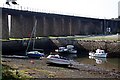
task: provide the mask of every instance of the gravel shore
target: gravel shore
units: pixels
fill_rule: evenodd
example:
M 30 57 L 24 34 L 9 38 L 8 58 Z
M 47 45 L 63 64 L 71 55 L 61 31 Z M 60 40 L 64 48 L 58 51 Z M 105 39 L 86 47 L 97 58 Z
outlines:
M 113 78 L 120 79 L 120 71 L 110 70 L 112 71 L 104 69 L 99 67 L 97 67 L 94 65 L 83 64 L 79 63 L 78 65 L 75 65 L 71 67 L 66 67 L 55 65 L 51 65 L 47 64 L 47 60 L 46 58 L 38 59 L 30 59 L 26 57 L 10 56 L 4 56 L 2 59 L 2 63 L 3 65 L 7 65 L 11 67 L 16 69 L 19 73 L 21 72 L 26 75 L 31 76 L 33 78 Z

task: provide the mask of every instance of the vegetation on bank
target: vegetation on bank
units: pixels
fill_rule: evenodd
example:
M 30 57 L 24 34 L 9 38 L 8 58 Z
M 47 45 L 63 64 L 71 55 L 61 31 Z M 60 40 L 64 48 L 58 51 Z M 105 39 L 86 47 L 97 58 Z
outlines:
M 27 68 L 26 66 L 26 69 L 18 70 L 15 68 L 11 68 L 10 66 L 6 65 L 2 65 L 2 80 L 25 80 L 29 79 L 27 80 L 34 78 L 32 75 L 33 74 L 35 74 L 35 71 L 41 73 L 40 75 L 44 76 L 43 75 L 47 77 L 45 78 L 52 78 L 56 77 L 55 73 L 53 72 L 41 69 L 33 68 Z M 29 74 L 29 75 L 28 76 L 28 74 Z M 30 77 L 30 75 L 31 75 L 31 76 Z
M 63 38 L 65 38 L 75 40 L 103 40 L 116 41 L 120 41 L 120 35 L 118 34 L 116 35 L 104 35 L 96 36 L 92 35 L 91 37 L 91 35 L 83 36 L 73 36 L 61 37 L 57 37 L 49 36 L 50 39 Z
M 12 68 L 11 67 L 6 65 L 2 65 L 2 80 L 25 80 L 31 78 L 31 76 L 26 75 L 21 72 L 22 71 L 17 71 L 16 69 Z
M 74 40 L 105 40 L 116 41 L 120 41 L 119 36 L 117 35 L 111 35 L 109 36 L 91 36 L 80 38 L 79 37 Z

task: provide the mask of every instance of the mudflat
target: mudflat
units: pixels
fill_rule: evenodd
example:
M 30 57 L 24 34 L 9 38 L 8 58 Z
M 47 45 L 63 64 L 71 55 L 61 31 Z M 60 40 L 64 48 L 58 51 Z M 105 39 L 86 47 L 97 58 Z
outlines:
M 47 64 L 47 60 L 46 58 L 38 59 L 32 59 L 24 57 L 17 57 L 13 56 L 15 57 L 3 57 L 2 59 L 2 63 L 3 65 L 7 65 L 17 70 L 19 74 L 30 76 L 32 78 L 114 78 L 119 79 L 120 77 L 120 71 L 113 70 L 109 70 L 98 67 L 94 65 L 83 64 L 79 63 L 76 65 L 70 66 L 72 67 L 68 67 L 57 65 L 51 65 Z

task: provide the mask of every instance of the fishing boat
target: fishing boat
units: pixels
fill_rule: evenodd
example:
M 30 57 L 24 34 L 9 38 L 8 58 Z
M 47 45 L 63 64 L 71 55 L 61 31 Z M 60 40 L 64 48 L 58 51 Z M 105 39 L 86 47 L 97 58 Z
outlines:
M 31 58 L 39 58 L 44 56 L 44 52 L 43 49 L 36 49 L 34 48 L 35 46 L 36 33 L 36 29 L 37 21 L 36 19 L 35 24 L 32 31 L 29 42 L 28 41 L 28 45 L 26 51 L 26 55 Z M 30 46 L 30 44 L 33 39 L 32 51 L 28 51 L 28 50 Z M 32 37 L 32 35 L 33 35 L 33 36 Z M 41 51 L 42 51 L 42 52 L 41 53 Z
M 69 66 L 73 65 L 74 61 L 70 59 L 60 56 L 57 54 L 53 55 L 55 54 L 51 54 L 46 58 L 48 59 L 47 62 L 49 64 L 53 64 L 64 65 L 68 66 L 71 65 Z
M 107 53 L 104 52 L 106 51 L 99 49 L 97 49 L 96 52 L 89 52 L 89 56 L 100 57 L 107 57 Z

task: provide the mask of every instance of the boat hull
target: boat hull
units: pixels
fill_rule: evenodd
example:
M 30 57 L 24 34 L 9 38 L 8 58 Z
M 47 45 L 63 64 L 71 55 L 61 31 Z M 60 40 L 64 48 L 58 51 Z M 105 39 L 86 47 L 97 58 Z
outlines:
M 89 53 L 89 56 L 98 57 L 102 57 L 103 58 L 107 57 L 107 53 L 103 54 L 91 53 Z
M 38 58 L 42 57 L 42 55 L 36 54 L 27 54 L 28 57 L 33 58 Z
M 55 58 L 49 58 L 47 62 L 50 64 L 54 64 L 65 65 L 72 65 L 72 60 L 68 60 Z

